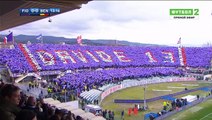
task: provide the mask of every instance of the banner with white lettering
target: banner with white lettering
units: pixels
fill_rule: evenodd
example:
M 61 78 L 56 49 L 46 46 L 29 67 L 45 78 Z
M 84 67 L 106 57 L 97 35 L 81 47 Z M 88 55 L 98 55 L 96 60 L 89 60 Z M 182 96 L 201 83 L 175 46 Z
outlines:
M 42 69 L 43 70 L 53 70 L 64 69 L 66 70 L 74 68 L 94 67 L 117 66 L 172 66 L 180 66 L 180 61 L 178 55 L 178 49 L 175 47 L 128 47 L 120 46 L 116 47 L 106 46 L 91 46 L 57 45 L 53 45 L 47 44 L 39 45 L 34 44 L 26 46 L 28 50 L 29 49 L 32 55 L 34 60 L 39 63 L 39 65 Z

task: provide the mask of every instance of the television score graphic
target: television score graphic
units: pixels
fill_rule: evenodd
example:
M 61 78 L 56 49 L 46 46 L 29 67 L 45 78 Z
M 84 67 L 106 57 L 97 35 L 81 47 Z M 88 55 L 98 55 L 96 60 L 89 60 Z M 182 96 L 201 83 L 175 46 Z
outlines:
M 19 10 L 20 16 L 49 16 L 57 14 L 61 12 L 60 8 L 23 8 Z

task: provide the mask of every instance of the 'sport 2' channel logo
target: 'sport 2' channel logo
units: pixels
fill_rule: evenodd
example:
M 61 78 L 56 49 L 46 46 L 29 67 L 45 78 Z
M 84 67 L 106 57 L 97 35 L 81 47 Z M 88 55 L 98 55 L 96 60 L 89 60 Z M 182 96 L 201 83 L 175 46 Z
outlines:
M 198 19 L 199 17 L 199 9 L 170 9 L 169 12 L 171 19 Z

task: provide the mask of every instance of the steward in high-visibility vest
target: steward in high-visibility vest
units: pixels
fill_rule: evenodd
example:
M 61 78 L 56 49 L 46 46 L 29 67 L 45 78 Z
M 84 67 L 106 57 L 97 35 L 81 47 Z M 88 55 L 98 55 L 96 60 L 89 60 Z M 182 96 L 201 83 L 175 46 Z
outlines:
M 87 86 L 85 84 L 84 88 L 86 92 L 87 89 Z
M 32 82 L 30 80 L 29 84 L 29 88 L 33 87 L 32 86 Z
M 48 88 L 48 93 L 51 93 L 52 91 L 52 89 L 50 88 Z

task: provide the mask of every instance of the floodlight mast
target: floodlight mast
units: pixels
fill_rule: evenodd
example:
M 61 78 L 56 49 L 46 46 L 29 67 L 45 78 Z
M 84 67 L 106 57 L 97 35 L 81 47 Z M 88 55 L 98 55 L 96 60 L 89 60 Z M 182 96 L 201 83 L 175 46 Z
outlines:
M 146 94 L 147 82 L 146 83 L 144 86 L 144 110 L 147 110 L 146 98 Z

